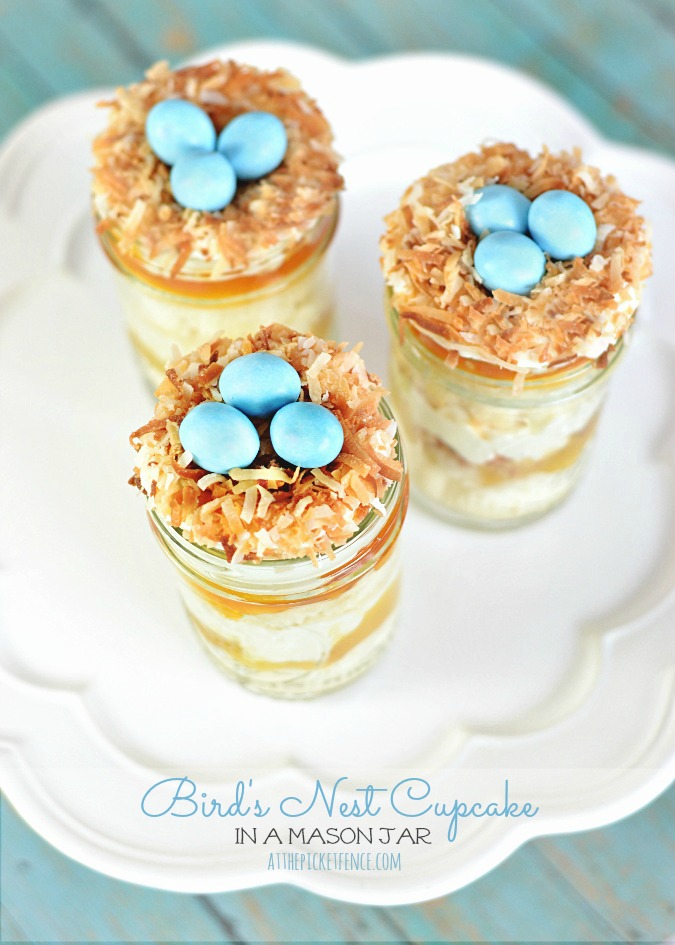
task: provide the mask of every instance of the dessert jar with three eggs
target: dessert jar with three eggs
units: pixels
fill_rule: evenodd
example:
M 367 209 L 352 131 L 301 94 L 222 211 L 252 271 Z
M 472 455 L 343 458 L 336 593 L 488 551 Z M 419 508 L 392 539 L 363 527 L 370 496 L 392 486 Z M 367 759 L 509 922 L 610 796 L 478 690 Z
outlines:
M 109 108 L 107 127 L 94 139 L 93 206 L 100 241 L 114 269 L 132 343 L 152 384 L 159 383 L 175 343 L 181 351 L 191 350 L 221 330 L 236 338 L 277 319 L 322 337 L 331 333 L 333 303 L 327 252 L 336 227 L 341 179 L 329 124 L 314 101 L 302 89 L 296 79 L 282 69 L 266 72 L 230 61 L 215 61 L 174 71 L 161 62 L 149 70 L 144 81 L 118 91 Z
M 171 364 L 158 388 L 154 418 L 130 436 L 138 457 L 131 482 L 146 496 L 151 528 L 177 571 L 183 601 L 196 632 L 221 669 L 250 689 L 281 698 L 307 698 L 340 687 L 361 674 L 374 662 L 391 636 L 396 616 L 400 567 L 397 544 L 407 505 L 407 482 L 397 427 L 378 379 L 368 373 L 358 352 L 275 323 L 239 340 L 218 337 Z
M 413 484 L 422 501 L 455 523 L 484 528 L 512 527 L 537 518 L 562 501 L 577 482 L 607 390 L 608 380 L 620 358 L 651 266 L 649 232 L 634 200 L 622 193 L 613 179 L 584 164 L 578 152 L 555 155 L 546 150 L 534 157 L 510 144 L 499 143 L 437 168 L 407 188 L 399 207 L 387 217 L 381 248 L 392 347 L 390 370 L 392 397 L 404 438 Z

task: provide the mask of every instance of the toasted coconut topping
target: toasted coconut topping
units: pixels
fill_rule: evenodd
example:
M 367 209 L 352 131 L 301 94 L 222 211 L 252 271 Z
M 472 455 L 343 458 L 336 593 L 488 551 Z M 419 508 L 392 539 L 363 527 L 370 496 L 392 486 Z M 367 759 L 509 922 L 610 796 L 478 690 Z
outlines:
M 162 61 L 147 71 L 145 80 L 128 88 L 119 88 L 115 99 L 100 104 L 111 109 L 107 128 L 94 140 L 93 197 L 100 232 L 108 231 L 116 240 L 120 252 L 152 261 L 159 271 L 172 276 L 205 273 L 216 278 L 239 272 L 274 269 L 283 256 L 308 234 L 320 220 L 333 212 L 336 192 L 342 187 L 330 126 L 314 101 L 308 97 L 294 77 L 280 69 L 269 73 L 233 62 L 214 61 L 173 71 Z M 285 158 L 278 168 L 258 181 L 239 183 L 234 201 L 222 211 L 210 213 L 182 208 L 173 198 L 170 187 L 170 168 L 153 155 L 144 132 L 147 113 L 158 101 L 171 97 L 185 98 L 207 111 L 218 132 L 236 115 L 253 110 L 269 111 L 283 120 L 289 141 Z
M 381 241 L 383 271 L 398 315 L 451 352 L 525 373 L 579 357 L 595 360 L 615 344 L 628 328 L 639 303 L 643 281 L 651 274 L 650 236 L 644 220 L 636 213 L 637 202 L 622 193 L 613 177 L 603 177 L 597 169 L 583 164 L 580 151 L 555 155 L 545 149 L 536 158 L 508 143 L 497 143 L 432 170 L 406 190 L 397 209 L 386 218 L 386 231 Z M 477 241 L 468 224 L 464 208 L 474 200 L 477 188 L 494 183 L 508 184 L 532 199 L 550 189 L 566 189 L 578 195 L 593 209 L 598 231 L 596 246 L 588 256 L 565 262 L 548 260 L 544 277 L 528 298 L 497 289 L 493 294 L 484 288 L 472 264 Z
M 371 508 L 382 514 L 381 502 L 392 480 L 401 479 L 402 468 L 397 458 L 397 426 L 378 409 L 384 392 L 378 377 L 368 373 L 358 351 L 275 324 L 243 339 L 217 338 L 171 364 L 158 388 L 154 418 L 131 434 L 130 441 L 139 454 L 131 482 L 147 496 L 148 504 L 170 525 L 181 529 L 188 541 L 225 552 L 231 561 L 296 558 L 328 553 L 352 537 Z M 269 420 L 255 421 L 262 445 L 252 469 L 232 469 L 228 475 L 209 473 L 197 466 L 179 442 L 179 424 L 191 408 L 204 400 L 222 400 L 217 383 L 224 366 L 236 358 L 262 349 L 283 357 L 298 371 L 302 382 L 301 400 L 311 400 L 331 410 L 341 422 L 345 437 L 342 453 L 327 466 L 314 469 L 290 468 L 274 453 L 269 436 Z

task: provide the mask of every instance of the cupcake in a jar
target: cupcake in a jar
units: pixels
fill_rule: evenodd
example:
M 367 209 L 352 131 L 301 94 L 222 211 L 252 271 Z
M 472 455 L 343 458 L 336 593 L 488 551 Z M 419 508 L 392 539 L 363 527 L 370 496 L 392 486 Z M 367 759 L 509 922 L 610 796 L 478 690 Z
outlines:
M 650 232 L 633 201 L 612 178 L 583 162 L 580 152 L 531 155 L 511 144 L 495 144 L 431 171 L 406 190 L 397 209 L 388 215 L 381 247 L 392 348 L 390 370 L 392 397 L 403 433 L 414 490 L 426 505 L 455 523 L 484 528 L 508 527 L 533 520 L 561 503 L 577 482 L 598 422 L 610 378 L 624 350 L 651 266 Z
M 107 125 L 94 141 L 93 206 L 100 241 L 115 271 L 130 338 L 152 385 L 160 381 L 174 344 L 182 351 L 190 350 L 222 331 L 236 338 L 276 319 L 320 336 L 331 335 L 333 302 L 327 253 L 337 223 L 339 190 L 343 187 L 328 121 L 296 79 L 284 70 L 264 71 L 230 61 L 216 61 L 173 71 L 163 62 L 152 67 L 142 82 L 119 90 L 113 100 L 103 103 L 108 109 Z
M 343 686 L 372 666 L 390 638 L 396 619 L 400 568 L 398 541 L 407 506 L 407 483 L 397 427 L 378 379 L 367 371 L 358 351 L 274 324 L 240 340 L 218 337 L 172 363 L 158 389 L 154 418 L 130 436 L 137 453 L 132 483 L 146 496 L 150 523 L 159 543 L 175 567 L 183 603 L 199 638 L 220 667 L 229 675 L 253 690 L 282 698 L 307 698 Z

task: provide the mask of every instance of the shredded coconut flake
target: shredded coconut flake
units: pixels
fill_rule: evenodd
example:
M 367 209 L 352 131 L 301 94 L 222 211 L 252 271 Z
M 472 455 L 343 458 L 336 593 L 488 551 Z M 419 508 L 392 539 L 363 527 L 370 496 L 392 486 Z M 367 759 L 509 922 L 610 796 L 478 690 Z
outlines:
M 393 305 L 402 320 L 448 352 L 518 371 L 541 370 L 575 357 L 594 358 L 618 342 L 631 323 L 640 298 L 642 284 L 651 272 L 651 247 L 648 227 L 636 211 L 637 202 L 621 192 L 613 178 L 603 177 L 597 169 L 583 164 L 579 151 L 554 155 L 547 150 L 534 157 L 510 144 L 496 143 L 435 169 L 408 187 L 397 209 L 386 217 L 386 231 L 381 241 L 383 269 Z M 508 184 L 531 199 L 550 189 L 568 189 L 593 207 L 599 235 L 592 255 L 567 262 L 548 261 L 544 278 L 529 297 L 485 290 L 472 262 L 477 239 L 468 224 L 464 208 L 475 200 L 477 188 L 493 182 Z M 598 334 L 602 334 L 602 351 L 596 351 Z
M 318 339 L 276 324 L 240 340 L 219 337 L 171 363 L 158 389 L 154 418 L 130 436 L 137 453 L 137 464 L 130 482 L 146 495 L 148 503 L 170 525 L 180 528 L 187 539 L 200 545 L 224 550 L 231 561 L 315 557 L 349 540 L 371 508 L 382 509 L 382 500 L 392 480 L 400 479 L 402 470 L 397 458 L 397 426 L 379 411 L 384 391 L 377 377 L 368 373 L 359 355 L 344 345 Z M 177 430 L 187 411 L 200 402 L 216 399 L 218 378 L 224 366 L 236 358 L 259 350 L 271 351 L 287 360 L 299 373 L 302 383 L 301 399 L 308 400 L 310 379 L 319 386 L 321 400 L 341 422 L 345 437 L 343 451 L 330 465 L 313 470 L 289 467 L 274 453 L 269 436 L 269 420 L 257 421 L 262 446 L 252 469 L 231 469 L 228 475 L 207 472 L 192 461 L 182 466 L 179 460 L 186 457 Z M 179 383 L 186 375 L 192 379 L 190 385 Z
M 234 272 L 272 268 L 281 262 L 281 254 L 303 240 L 321 220 L 334 213 L 335 197 L 343 185 L 329 125 L 316 103 L 302 90 L 297 80 L 283 69 L 267 72 L 233 62 L 214 61 L 173 71 L 162 61 L 147 71 L 145 80 L 126 88 L 119 88 L 115 99 L 100 103 L 109 109 L 108 126 L 94 141 L 93 199 L 100 232 L 115 242 L 120 252 L 151 262 L 160 272 L 173 276 L 207 266 L 213 278 Z M 182 208 L 172 197 L 168 168 L 150 149 L 144 132 L 147 113 L 158 101 L 175 97 L 184 98 L 207 110 L 218 132 L 239 113 L 260 110 L 275 113 L 284 123 L 288 138 L 288 149 L 280 166 L 260 180 L 239 184 L 233 202 L 222 211 L 208 213 Z

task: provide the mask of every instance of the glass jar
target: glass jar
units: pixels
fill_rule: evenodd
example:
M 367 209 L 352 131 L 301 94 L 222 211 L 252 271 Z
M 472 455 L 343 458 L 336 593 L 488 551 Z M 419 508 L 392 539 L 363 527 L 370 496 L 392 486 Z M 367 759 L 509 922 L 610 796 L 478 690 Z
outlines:
M 536 519 L 558 505 L 570 492 L 578 480 L 594 434 L 610 376 L 624 348 L 621 340 L 609 354 L 602 366 L 581 358 L 550 371 L 527 375 L 522 390 L 513 389 L 514 373 L 480 361 L 461 358 L 453 368 L 445 360 L 448 352 L 407 323 L 401 323 L 396 311 L 387 303 L 392 338 L 389 384 L 393 403 L 406 449 L 414 494 L 435 513 L 458 525 L 490 529 L 518 526 Z
M 336 199 L 331 213 L 321 218 L 307 237 L 280 257 L 279 264 L 269 269 L 214 279 L 208 270 L 189 260 L 180 276 L 170 278 L 157 262 L 139 255 L 121 253 L 113 229 L 106 229 L 100 235 L 101 244 L 113 264 L 129 336 L 145 374 L 154 388 L 161 380 L 175 345 L 182 353 L 193 350 L 220 331 L 235 339 L 257 331 L 261 325 L 279 321 L 300 331 L 331 338 L 334 303 L 327 252 L 337 225 L 338 203 Z
M 404 467 L 402 480 L 391 483 L 383 499 L 384 515 L 371 509 L 357 532 L 348 542 L 334 550 L 334 559 L 320 554 L 317 566 L 307 558 L 230 564 L 223 553 L 188 542 L 178 529 L 167 525 L 152 509 L 149 513 L 151 526 L 162 547 L 178 571 L 181 596 L 197 635 L 221 669 L 252 691 L 290 700 L 308 698 L 339 688 L 362 674 L 374 663 L 390 638 L 395 624 L 399 591 L 400 561 L 397 544 L 407 505 L 407 480 Z M 403 462 L 400 445 L 397 458 Z

